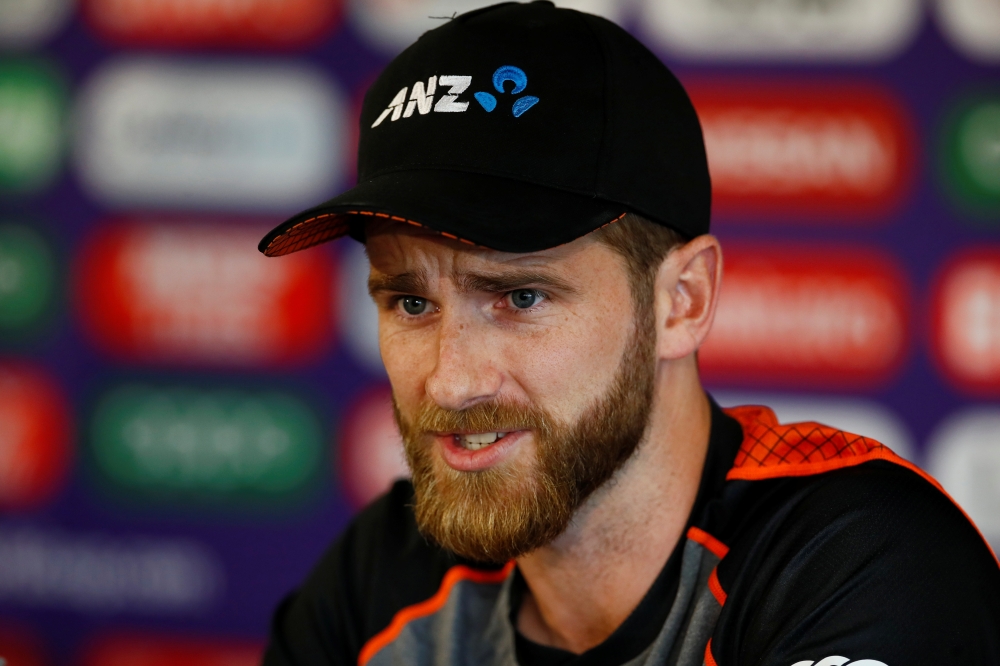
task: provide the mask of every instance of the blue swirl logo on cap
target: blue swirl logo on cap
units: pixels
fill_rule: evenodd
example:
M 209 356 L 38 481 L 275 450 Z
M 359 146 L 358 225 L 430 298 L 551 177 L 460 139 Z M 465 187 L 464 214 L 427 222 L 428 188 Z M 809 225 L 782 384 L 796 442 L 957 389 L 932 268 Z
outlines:
M 526 73 L 520 68 L 509 65 L 499 67 L 494 73 L 492 79 L 495 90 L 500 94 L 506 94 L 505 85 L 513 82 L 513 87 L 509 92 L 514 95 L 520 94 L 527 88 L 528 79 Z M 512 109 L 513 116 L 518 118 L 539 102 L 539 97 L 526 95 L 515 100 Z M 487 112 L 493 112 L 498 104 L 497 98 L 489 92 L 475 92 L 474 97 Z

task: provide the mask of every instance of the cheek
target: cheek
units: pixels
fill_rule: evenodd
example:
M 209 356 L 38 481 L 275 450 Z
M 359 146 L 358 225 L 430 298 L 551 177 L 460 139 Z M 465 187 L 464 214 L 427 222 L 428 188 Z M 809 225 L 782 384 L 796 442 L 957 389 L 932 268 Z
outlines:
M 568 317 L 562 325 L 551 327 L 545 333 L 519 349 L 509 350 L 504 359 L 512 375 L 533 401 L 563 422 L 575 421 L 591 403 L 609 387 L 615 376 L 630 329 L 630 322 L 622 318 L 594 316 L 590 317 Z
M 379 333 L 379 346 L 383 362 L 397 402 L 404 412 L 410 412 L 418 406 L 423 399 L 424 388 L 427 379 L 434 367 L 435 349 L 435 339 L 430 329 L 424 330 L 401 330 L 392 319 L 392 315 L 380 314 Z

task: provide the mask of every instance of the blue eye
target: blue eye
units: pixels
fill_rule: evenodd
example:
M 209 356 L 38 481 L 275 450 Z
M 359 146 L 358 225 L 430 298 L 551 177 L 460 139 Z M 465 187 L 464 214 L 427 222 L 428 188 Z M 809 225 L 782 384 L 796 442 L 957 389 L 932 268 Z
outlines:
M 422 314 L 427 310 L 428 304 L 427 300 L 419 297 L 411 296 L 406 296 L 400 299 L 400 302 L 404 311 L 408 314 L 414 316 Z
M 512 304 L 517 308 L 522 309 L 526 309 L 531 307 L 536 304 L 539 299 L 538 291 L 529 289 L 521 289 L 511 292 L 510 296 Z

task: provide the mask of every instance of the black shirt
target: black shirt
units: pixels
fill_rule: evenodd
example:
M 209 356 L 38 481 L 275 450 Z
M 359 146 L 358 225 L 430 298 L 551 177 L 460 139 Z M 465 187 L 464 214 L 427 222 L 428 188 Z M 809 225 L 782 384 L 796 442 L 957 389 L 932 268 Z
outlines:
M 1000 567 L 982 537 L 933 480 L 874 441 L 815 424 L 780 425 L 766 408 L 739 408 L 726 414 L 713 403 L 711 436 L 704 470 L 687 532 L 636 609 L 605 642 L 580 655 L 536 644 L 517 633 L 515 619 L 525 583 L 512 565 L 503 568 L 467 563 L 420 537 L 410 508 L 413 487 L 403 481 L 360 514 L 331 548 L 302 587 L 279 605 L 265 662 L 267 666 L 337 664 L 499 664 L 581 666 L 663 663 L 681 666 L 807 666 L 881 665 L 1000 664 Z

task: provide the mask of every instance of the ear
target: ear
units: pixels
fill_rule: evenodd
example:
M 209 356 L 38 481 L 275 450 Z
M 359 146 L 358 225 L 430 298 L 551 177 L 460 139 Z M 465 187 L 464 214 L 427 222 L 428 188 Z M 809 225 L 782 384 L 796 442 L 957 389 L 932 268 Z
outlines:
M 655 285 L 655 312 L 657 331 L 657 353 L 659 358 L 666 360 L 680 359 L 696 352 L 707 336 L 712 324 L 717 306 L 723 268 L 722 250 L 717 239 L 710 235 L 702 235 L 670 252 L 658 269 Z

